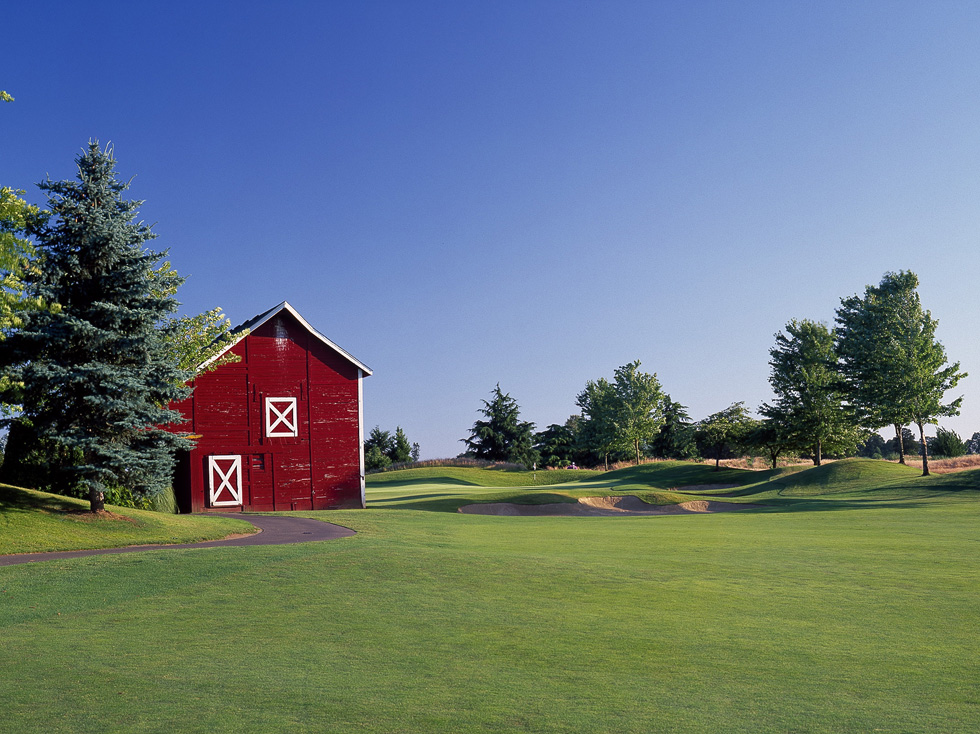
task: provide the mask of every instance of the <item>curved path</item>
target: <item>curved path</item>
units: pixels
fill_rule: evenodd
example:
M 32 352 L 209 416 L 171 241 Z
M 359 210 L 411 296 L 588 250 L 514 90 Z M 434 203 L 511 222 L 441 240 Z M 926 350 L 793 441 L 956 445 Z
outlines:
M 258 533 L 221 540 L 182 544 L 142 545 L 100 549 L 17 554 L 0 556 L 0 567 L 31 562 L 79 557 L 164 549 L 189 548 L 203 548 L 229 546 L 277 545 L 328 540 L 356 535 L 353 530 L 330 523 L 301 517 L 234 514 L 219 514 L 219 516 L 245 520 L 259 529 Z

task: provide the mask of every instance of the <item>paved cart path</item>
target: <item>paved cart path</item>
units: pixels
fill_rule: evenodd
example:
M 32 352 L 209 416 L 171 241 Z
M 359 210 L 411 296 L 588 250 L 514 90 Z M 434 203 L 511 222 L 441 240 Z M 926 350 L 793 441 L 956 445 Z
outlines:
M 220 516 L 244 520 L 257 527 L 260 531 L 250 535 L 220 540 L 181 544 L 143 545 L 100 549 L 0 555 L 0 566 L 12 565 L 31 562 L 62 559 L 82 556 L 101 555 L 164 549 L 191 548 L 202 548 L 232 546 L 276 545 L 329 540 L 356 535 L 353 530 L 334 524 L 301 517 L 234 514 L 220 514 Z

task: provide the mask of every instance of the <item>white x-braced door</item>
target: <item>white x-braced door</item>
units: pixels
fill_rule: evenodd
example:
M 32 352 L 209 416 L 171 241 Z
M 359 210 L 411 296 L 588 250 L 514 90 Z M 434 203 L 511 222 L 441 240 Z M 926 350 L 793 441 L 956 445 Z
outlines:
M 220 455 L 218 456 L 209 456 L 209 480 L 210 506 L 242 506 L 242 463 L 240 455 Z
M 265 437 L 298 437 L 298 422 L 297 401 L 296 397 L 266 397 L 265 402 L 265 422 L 266 428 Z

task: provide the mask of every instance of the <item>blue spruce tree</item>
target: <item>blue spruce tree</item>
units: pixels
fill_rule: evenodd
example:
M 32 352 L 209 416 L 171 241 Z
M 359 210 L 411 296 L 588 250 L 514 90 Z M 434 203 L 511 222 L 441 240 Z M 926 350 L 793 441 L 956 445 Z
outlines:
M 11 376 L 20 383 L 21 420 L 30 425 L 38 439 L 55 443 L 67 459 L 62 474 L 65 493 L 87 492 L 93 513 L 104 509 L 104 493 L 107 488 L 126 488 L 137 497 L 151 497 L 170 485 L 174 451 L 190 444 L 161 427 L 179 420 L 179 414 L 167 408 L 169 402 L 187 396 L 185 381 L 193 377 L 170 360 L 161 324 L 178 307 L 157 266 L 164 254 L 143 247 L 155 234 L 135 217 L 142 202 L 121 199 L 129 184 L 117 180 L 112 152 L 93 141 L 77 160 L 78 180 L 46 181 L 38 186 L 47 193 L 51 216 L 34 234 L 38 254 L 29 283 L 32 294 L 53 307 L 25 313 L 22 326 L 5 341 L 6 362 L 13 364 Z

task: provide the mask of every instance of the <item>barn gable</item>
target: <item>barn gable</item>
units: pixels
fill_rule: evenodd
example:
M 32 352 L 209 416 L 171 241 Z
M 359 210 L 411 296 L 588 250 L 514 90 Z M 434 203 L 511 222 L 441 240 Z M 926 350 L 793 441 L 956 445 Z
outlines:
M 175 485 L 180 511 L 277 510 L 321 509 L 364 506 L 362 379 L 372 374 L 369 368 L 316 330 L 286 301 L 235 328 L 240 335 L 225 351 L 241 357 L 238 362 L 224 364 L 209 372 L 201 372 L 192 382 L 193 392 L 188 399 L 174 406 L 186 419 L 179 429 L 196 437 L 196 447 L 180 459 Z

